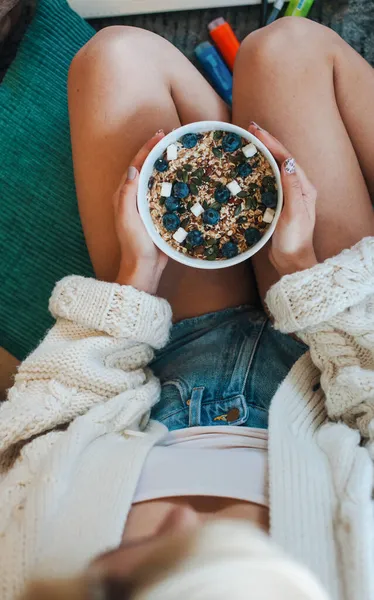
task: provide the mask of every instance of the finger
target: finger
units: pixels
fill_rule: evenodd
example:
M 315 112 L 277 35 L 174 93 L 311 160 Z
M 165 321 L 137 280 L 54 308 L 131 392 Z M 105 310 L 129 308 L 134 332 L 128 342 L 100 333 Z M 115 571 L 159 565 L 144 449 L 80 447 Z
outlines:
M 128 234 L 135 234 L 139 237 L 145 233 L 145 228 L 138 211 L 137 202 L 137 196 L 139 176 L 139 173 L 135 166 L 130 166 L 128 170 L 126 179 L 119 189 L 118 194 L 118 203 L 116 217 L 120 223 L 125 223 Z
M 281 177 L 284 196 L 283 214 L 287 219 L 292 220 L 296 213 L 297 209 L 303 201 L 303 192 L 301 183 L 295 160 L 292 158 L 288 158 L 282 163 L 281 170 Z
M 259 127 L 256 123 L 252 122 L 249 127 L 248 131 L 257 137 L 268 149 L 277 161 L 281 163 L 292 156 L 290 152 L 286 149 L 284 145 L 267 131 Z
M 138 152 L 132 162 L 132 163 L 139 172 L 146 158 L 155 145 L 165 136 L 164 130 L 160 130 L 149 140 L 148 140 Z
M 121 219 L 125 218 L 127 226 L 131 226 L 133 222 L 132 220 L 138 216 L 137 203 L 137 196 L 139 172 L 132 164 L 128 169 L 123 181 L 120 186 L 118 192 L 118 202 L 117 200 L 118 217 Z
M 249 127 L 249 131 L 264 143 L 269 150 L 278 161 L 282 163 L 292 157 L 291 153 L 287 150 L 283 144 L 268 132 L 260 127 L 256 123 L 252 122 Z M 297 163 L 296 167 L 304 194 L 311 194 L 315 192 L 315 188 L 311 183 L 302 168 Z
M 146 142 L 138 152 L 134 158 L 131 163 L 138 171 L 140 171 L 146 158 L 155 145 L 165 136 L 165 132 L 161 129 L 151 138 Z M 121 188 L 125 183 L 127 179 L 127 170 L 123 175 L 120 183 L 119 188 Z

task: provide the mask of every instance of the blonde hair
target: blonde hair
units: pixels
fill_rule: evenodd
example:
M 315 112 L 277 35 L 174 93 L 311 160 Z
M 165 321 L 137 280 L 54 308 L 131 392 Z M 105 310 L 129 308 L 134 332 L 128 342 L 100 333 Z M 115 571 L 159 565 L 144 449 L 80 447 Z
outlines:
M 163 561 L 158 555 L 153 566 L 131 576 L 129 584 L 123 593 L 123 600 L 197 600 L 269 600 L 328 600 L 328 596 L 316 579 L 307 569 L 289 558 L 271 542 L 267 536 L 249 523 L 238 521 L 219 521 L 205 523 L 194 536 L 193 541 L 183 548 L 183 558 L 179 557 L 175 561 L 175 553 L 168 553 L 166 569 Z M 86 577 L 72 581 L 39 582 L 30 585 L 22 600 L 115 600 L 122 600 L 122 595 L 108 595 L 108 586 L 90 583 Z

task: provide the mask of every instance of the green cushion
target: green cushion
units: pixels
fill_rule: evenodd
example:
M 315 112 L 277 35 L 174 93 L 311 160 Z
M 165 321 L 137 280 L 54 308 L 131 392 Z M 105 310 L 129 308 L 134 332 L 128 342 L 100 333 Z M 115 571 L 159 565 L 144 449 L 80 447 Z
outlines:
M 92 268 L 86 248 L 79 218 L 73 175 L 67 104 L 67 74 L 73 55 L 94 35 L 94 30 L 70 8 L 64 0 L 40 0 L 36 14 L 22 42 L 16 57 L 0 87 L 0 345 L 20 359 L 24 358 L 38 343 L 52 323 L 48 310 L 48 299 L 56 281 L 70 273 L 92 275 Z

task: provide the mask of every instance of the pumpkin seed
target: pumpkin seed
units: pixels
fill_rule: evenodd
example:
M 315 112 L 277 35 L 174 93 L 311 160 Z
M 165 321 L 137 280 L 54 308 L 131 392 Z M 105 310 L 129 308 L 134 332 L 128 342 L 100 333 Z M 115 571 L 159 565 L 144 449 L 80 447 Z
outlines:
M 239 204 L 235 210 L 234 215 L 236 217 L 242 212 L 242 208 L 243 208 L 241 204 L 240 205 Z
M 184 168 L 187 172 L 191 172 L 193 170 L 193 166 L 190 164 L 186 164 L 184 167 Z
M 213 153 L 216 158 L 221 158 L 223 154 L 223 152 L 221 148 L 215 148 L 215 146 L 212 150 Z
M 164 197 L 160 197 L 159 202 L 160 205 L 164 205 L 165 203 L 166 198 Z
M 189 175 L 187 171 L 183 171 L 183 173 L 182 178 L 184 183 L 187 183 L 188 181 Z
M 186 228 L 189 223 L 190 220 L 189 217 L 187 217 L 183 219 L 180 224 L 180 227 L 185 228 Z
M 211 207 L 212 208 L 215 210 L 220 211 L 222 209 L 222 205 L 218 202 L 214 202 Z
M 240 191 L 242 192 L 239 192 L 236 196 L 240 198 L 245 198 L 249 196 L 250 195 L 249 192 L 245 191 Z
M 202 184 L 202 180 L 199 178 L 194 177 L 194 178 L 191 179 L 191 183 L 195 184 L 196 185 L 200 185 Z
M 191 194 L 195 196 L 198 195 L 199 191 L 198 193 L 198 189 L 196 185 L 197 184 L 191 183 L 189 187 L 190 187 L 190 190 Z
M 216 131 L 215 131 L 213 135 L 213 139 L 216 141 L 222 138 L 223 136 L 223 131 L 218 130 Z
M 183 180 L 183 171 L 182 169 L 178 169 L 176 173 L 176 175 L 179 180 Z
M 204 170 L 203 168 L 199 168 L 192 173 L 192 177 L 195 177 L 200 179 L 204 174 Z
M 209 205 L 207 201 L 205 199 L 203 202 L 203 207 L 206 211 L 209 207 Z

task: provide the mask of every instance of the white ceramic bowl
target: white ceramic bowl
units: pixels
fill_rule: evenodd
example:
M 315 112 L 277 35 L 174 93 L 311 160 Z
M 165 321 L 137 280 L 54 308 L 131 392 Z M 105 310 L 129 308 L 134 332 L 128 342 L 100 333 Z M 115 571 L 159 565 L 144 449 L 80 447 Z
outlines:
M 264 246 L 271 237 L 274 231 L 282 209 L 283 197 L 279 168 L 274 158 L 267 148 L 254 136 L 247 131 L 237 126 L 228 123 L 216 121 L 200 121 L 183 126 L 174 130 L 164 137 L 152 150 L 145 161 L 140 174 L 138 194 L 138 207 L 140 215 L 153 242 L 168 256 L 182 264 L 201 269 L 217 269 L 229 267 L 242 262 L 254 255 Z M 201 133 L 215 130 L 219 130 L 235 133 L 252 143 L 264 154 L 271 166 L 276 180 L 278 191 L 278 200 L 274 218 L 272 222 L 260 241 L 244 252 L 230 259 L 212 261 L 191 257 L 176 250 L 165 241 L 157 231 L 150 214 L 149 205 L 147 197 L 148 189 L 148 181 L 152 174 L 155 162 L 162 154 L 170 144 L 174 143 L 187 133 Z

